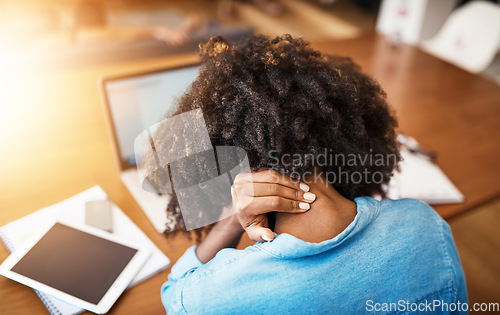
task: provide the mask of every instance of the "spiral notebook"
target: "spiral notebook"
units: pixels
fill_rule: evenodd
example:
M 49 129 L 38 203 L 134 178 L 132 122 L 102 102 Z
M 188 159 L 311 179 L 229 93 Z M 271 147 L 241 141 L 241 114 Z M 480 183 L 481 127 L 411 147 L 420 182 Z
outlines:
M 76 223 L 85 223 L 85 202 L 93 200 L 100 200 L 108 198 L 106 194 L 99 186 L 95 186 L 66 200 L 35 212 L 22 218 L 0 227 L 0 238 L 10 253 L 20 246 L 29 241 L 39 233 L 48 222 L 56 220 L 72 221 Z M 167 268 L 170 263 L 169 259 L 160 250 L 117 206 L 113 205 L 113 234 L 142 246 L 151 248 L 153 253 L 142 269 L 133 280 L 129 286 L 130 287 L 142 281 Z M 84 311 L 84 310 L 60 300 L 40 291 L 34 290 L 45 305 L 51 314 L 78 314 Z
M 404 148 L 401 152 L 403 159 L 399 166 L 401 170 L 393 176 L 389 184 L 389 188 L 386 196 L 391 199 L 411 198 L 421 200 L 431 205 L 460 203 L 466 200 L 464 196 L 440 168 L 428 158 L 421 155 L 413 153 Z

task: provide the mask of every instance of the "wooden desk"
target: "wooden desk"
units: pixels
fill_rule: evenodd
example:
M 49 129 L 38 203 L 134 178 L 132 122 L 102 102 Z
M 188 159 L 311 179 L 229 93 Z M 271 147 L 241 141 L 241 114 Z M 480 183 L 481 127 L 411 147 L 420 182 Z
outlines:
M 156 232 L 136 203 L 120 181 L 114 161 L 96 85 L 97 78 L 103 74 L 176 63 L 194 57 L 179 57 L 136 61 L 120 64 L 54 73 L 35 73 L 30 69 L 20 69 L 19 65 L 3 68 L 0 74 L 0 143 L 2 147 L 0 158 L 0 226 L 43 207 L 60 201 L 96 184 L 100 185 L 117 205 L 175 262 L 192 242 L 181 236 L 168 240 Z M 387 92 L 389 102 L 397 110 L 401 131 L 416 137 L 424 146 L 437 151 L 439 165 L 465 195 L 467 199 L 464 204 L 434 207 L 446 219 L 465 211 L 500 195 L 500 186 L 497 182 L 500 172 L 500 167 L 497 161 L 500 151 L 498 139 L 500 135 L 500 88 L 489 81 L 465 72 L 426 54 L 411 46 L 392 47 L 381 37 L 372 35 L 348 41 L 318 43 L 314 46 L 325 52 L 349 55 L 378 80 Z M 159 294 L 161 284 L 166 280 L 167 270 L 125 292 L 110 312 L 114 314 L 151 314 L 164 313 Z M 46 309 L 31 289 L 2 277 L 0 281 L 0 314 L 46 314 Z M 9 253 L 0 245 L 0 261 L 4 260 Z M 251 244 L 247 239 L 243 239 L 241 246 Z
M 447 219 L 500 196 L 500 166 L 499 162 L 500 150 L 500 87 L 487 79 L 469 73 L 423 52 L 415 47 L 407 45 L 393 47 L 382 36 L 370 35 L 361 38 L 339 42 L 330 42 L 318 43 L 313 46 L 324 52 L 350 56 L 368 73 L 378 81 L 387 94 L 389 104 L 396 110 L 400 132 L 413 136 L 425 147 L 437 153 L 437 163 L 458 188 L 465 196 L 466 200 L 463 204 L 443 205 L 434 207 L 439 214 Z

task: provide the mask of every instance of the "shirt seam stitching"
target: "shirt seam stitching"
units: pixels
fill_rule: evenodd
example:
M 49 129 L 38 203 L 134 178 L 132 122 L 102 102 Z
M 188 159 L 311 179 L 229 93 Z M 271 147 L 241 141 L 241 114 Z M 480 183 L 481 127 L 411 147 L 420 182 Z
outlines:
M 189 286 L 193 284 L 201 278 L 214 273 L 217 271 L 218 271 L 227 265 L 236 261 L 244 257 L 245 257 L 253 252 L 252 250 L 248 250 L 247 252 L 242 255 L 233 258 L 225 261 L 218 266 L 216 267 L 218 268 L 208 270 L 202 273 L 192 280 L 191 283 L 188 284 Z
M 283 259 L 284 257 L 280 255 L 275 254 L 263 248 L 259 245 L 255 245 L 256 249 L 257 248 L 263 252 L 271 256 L 279 259 Z
M 439 229 L 440 236 L 441 240 L 441 246 L 443 251 L 444 259 L 446 266 L 449 270 L 449 277 L 450 277 L 448 282 L 447 289 L 451 294 L 452 292 L 452 297 L 455 302 L 456 298 L 456 297 L 454 293 L 454 279 L 451 260 L 448 250 L 445 245 L 444 231 L 443 223 L 445 222 L 436 214 L 435 213 L 435 217 L 438 224 L 440 228 Z
M 180 293 L 180 303 L 182 307 L 182 310 L 186 313 L 184 314 L 188 314 L 184 304 L 183 296 L 184 294 L 184 290 L 182 289 Z
M 379 199 L 378 204 L 377 211 L 375 216 L 372 222 L 377 219 L 380 213 L 381 209 L 381 203 L 382 203 Z

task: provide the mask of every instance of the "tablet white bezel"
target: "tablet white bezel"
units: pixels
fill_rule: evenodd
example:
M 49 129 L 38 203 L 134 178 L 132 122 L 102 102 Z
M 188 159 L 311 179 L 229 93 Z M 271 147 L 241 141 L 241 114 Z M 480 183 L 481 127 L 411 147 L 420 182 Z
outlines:
M 61 300 L 90 311 L 101 314 L 109 311 L 109 310 L 133 279 L 143 266 L 151 254 L 151 250 L 147 248 L 141 248 L 112 234 L 87 225 L 71 223 L 58 220 L 48 225 L 40 234 L 25 246 L 14 251 L 0 266 L 0 274 L 6 277 L 23 284 L 51 295 Z M 94 304 L 76 297 L 30 278 L 15 272 L 11 270 L 42 238 L 57 222 L 67 226 L 116 243 L 138 250 L 110 287 L 98 304 Z

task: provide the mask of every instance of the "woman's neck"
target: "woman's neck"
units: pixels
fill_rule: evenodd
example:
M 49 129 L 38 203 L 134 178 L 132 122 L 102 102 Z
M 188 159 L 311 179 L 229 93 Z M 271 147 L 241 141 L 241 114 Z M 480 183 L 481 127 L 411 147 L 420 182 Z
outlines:
M 316 194 L 316 199 L 311 205 L 310 210 L 304 213 L 296 214 L 276 212 L 276 221 L 274 231 L 278 234 L 287 233 L 305 241 L 316 243 L 333 238 L 345 229 L 353 220 L 357 212 L 356 203 L 341 196 L 327 181 L 325 177 L 321 177 L 321 180 L 315 182 L 305 181 L 310 187 L 310 192 Z

